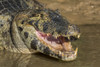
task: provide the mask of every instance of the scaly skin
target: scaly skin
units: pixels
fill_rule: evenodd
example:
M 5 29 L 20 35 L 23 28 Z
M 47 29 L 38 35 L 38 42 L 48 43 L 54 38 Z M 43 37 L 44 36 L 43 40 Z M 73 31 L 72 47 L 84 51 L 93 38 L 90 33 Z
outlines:
M 77 55 L 76 56 L 77 50 L 76 48 L 76 51 L 68 52 L 68 54 L 58 49 L 53 48 L 45 42 L 37 35 L 37 31 L 39 31 L 47 35 L 52 35 L 52 37 L 59 38 L 57 37 L 63 36 L 63 38 L 67 38 L 69 42 L 72 38 L 79 38 L 80 33 L 78 28 L 74 25 L 72 25 L 62 17 L 59 13 L 59 12 L 52 10 L 44 8 L 43 7 L 43 6 L 36 1 L 34 0 L 27 0 L 29 1 L 23 0 L 9 0 L 11 2 L 5 1 L 2 1 L 2 5 L 4 9 L 0 10 L 1 11 L 0 20 L 0 48 L 1 50 L 5 50 L 13 52 L 22 53 L 34 53 L 34 50 L 36 50 L 47 55 L 60 59 L 66 61 L 70 61 L 75 59 Z M 12 2 L 16 4 L 15 5 L 11 3 Z M 7 4 L 7 8 L 5 4 L 5 2 Z M 8 12 L 4 12 L 5 9 Z M 62 50 L 62 46 L 58 48 L 61 48 Z M 19 1 L 19 3 L 16 2 Z M 9 3 L 11 4 L 9 6 Z M 65 43 L 67 43 L 66 40 Z M 72 52 L 73 52 L 75 53 L 73 54 Z M 66 39 L 62 40 L 63 41 Z M 11 10 L 10 8 L 11 6 Z

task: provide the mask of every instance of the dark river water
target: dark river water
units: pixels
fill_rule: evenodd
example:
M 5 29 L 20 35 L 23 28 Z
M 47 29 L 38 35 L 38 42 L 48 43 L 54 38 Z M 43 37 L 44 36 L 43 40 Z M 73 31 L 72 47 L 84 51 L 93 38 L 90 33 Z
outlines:
M 2 52 L 1 50 L 0 55 L 0 67 L 100 67 L 100 25 L 95 24 L 91 25 L 93 24 L 88 25 L 90 24 L 86 25 L 79 25 L 79 27 L 81 30 L 81 35 L 80 39 L 74 42 L 73 41 L 73 45 L 77 45 L 79 48 L 78 56 L 76 60 L 74 61 L 69 62 L 65 62 L 58 60 L 54 58 L 52 58 L 43 54 L 39 53 L 37 53 L 30 55 L 26 54 L 28 55 L 18 54 L 6 52 Z

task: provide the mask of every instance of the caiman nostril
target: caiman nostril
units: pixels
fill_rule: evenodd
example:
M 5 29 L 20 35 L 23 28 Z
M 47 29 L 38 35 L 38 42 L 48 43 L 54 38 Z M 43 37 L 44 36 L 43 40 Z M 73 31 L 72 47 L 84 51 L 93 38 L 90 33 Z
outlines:
M 75 24 L 71 25 L 74 31 L 78 31 L 76 32 L 80 33 L 80 29 L 75 25 L 73 25 Z

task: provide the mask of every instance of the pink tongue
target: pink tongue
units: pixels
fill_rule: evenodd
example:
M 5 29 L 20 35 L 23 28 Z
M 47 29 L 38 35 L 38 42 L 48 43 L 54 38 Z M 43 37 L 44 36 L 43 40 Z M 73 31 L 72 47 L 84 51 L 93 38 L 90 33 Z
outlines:
M 65 42 L 62 44 L 65 51 L 71 51 L 72 47 L 70 43 L 71 42 Z
M 64 37 L 60 37 L 64 50 L 65 51 L 71 51 L 72 49 L 72 47 L 71 42 L 66 42 Z

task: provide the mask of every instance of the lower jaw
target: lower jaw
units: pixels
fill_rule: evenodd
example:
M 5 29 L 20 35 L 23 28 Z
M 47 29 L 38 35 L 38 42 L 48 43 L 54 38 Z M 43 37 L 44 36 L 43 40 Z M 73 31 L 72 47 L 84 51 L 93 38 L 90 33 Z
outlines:
M 78 48 L 76 48 L 72 53 L 68 53 L 67 55 L 65 52 L 63 57 L 62 55 L 62 60 L 65 61 L 71 61 L 76 59 L 77 57 Z
M 55 50 L 55 49 L 49 47 L 54 53 L 57 54 L 58 56 L 51 55 L 52 57 L 54 57 L 63 61 L 72 61 L 75 60 L 77 57 L 78 48 L 76 48 L 75 50 L 69 52 L 69 51 L 64 52 L 59 50 Z M 58 57 L 59 56 L 59 57 Z
M 71 58 L 70 56 L 70 58 L 62 57 L 61 60 L 64 61 L 74 61 L 77 57 L 77 55 L 75 55 Z
M 57 50 L 54 48 L 50 46 L 47 46 L 45 42 L 45 46 L 49 48 L 51 51 L 52 52 L 54 53 L 52 54 L 50 54 L 50 56 L 61 60 L 64 61 L 72 61 L 76 59 L 77 57 L 78 48 L 74 49 L 76 50 L 72 49 L 72 51 L 65 51 Z M 40 40 L 43 45 L 44 43 L 44 42 L 39 39 Z M 57 55 L 58 55 L 58 56 L 57 57 Z

